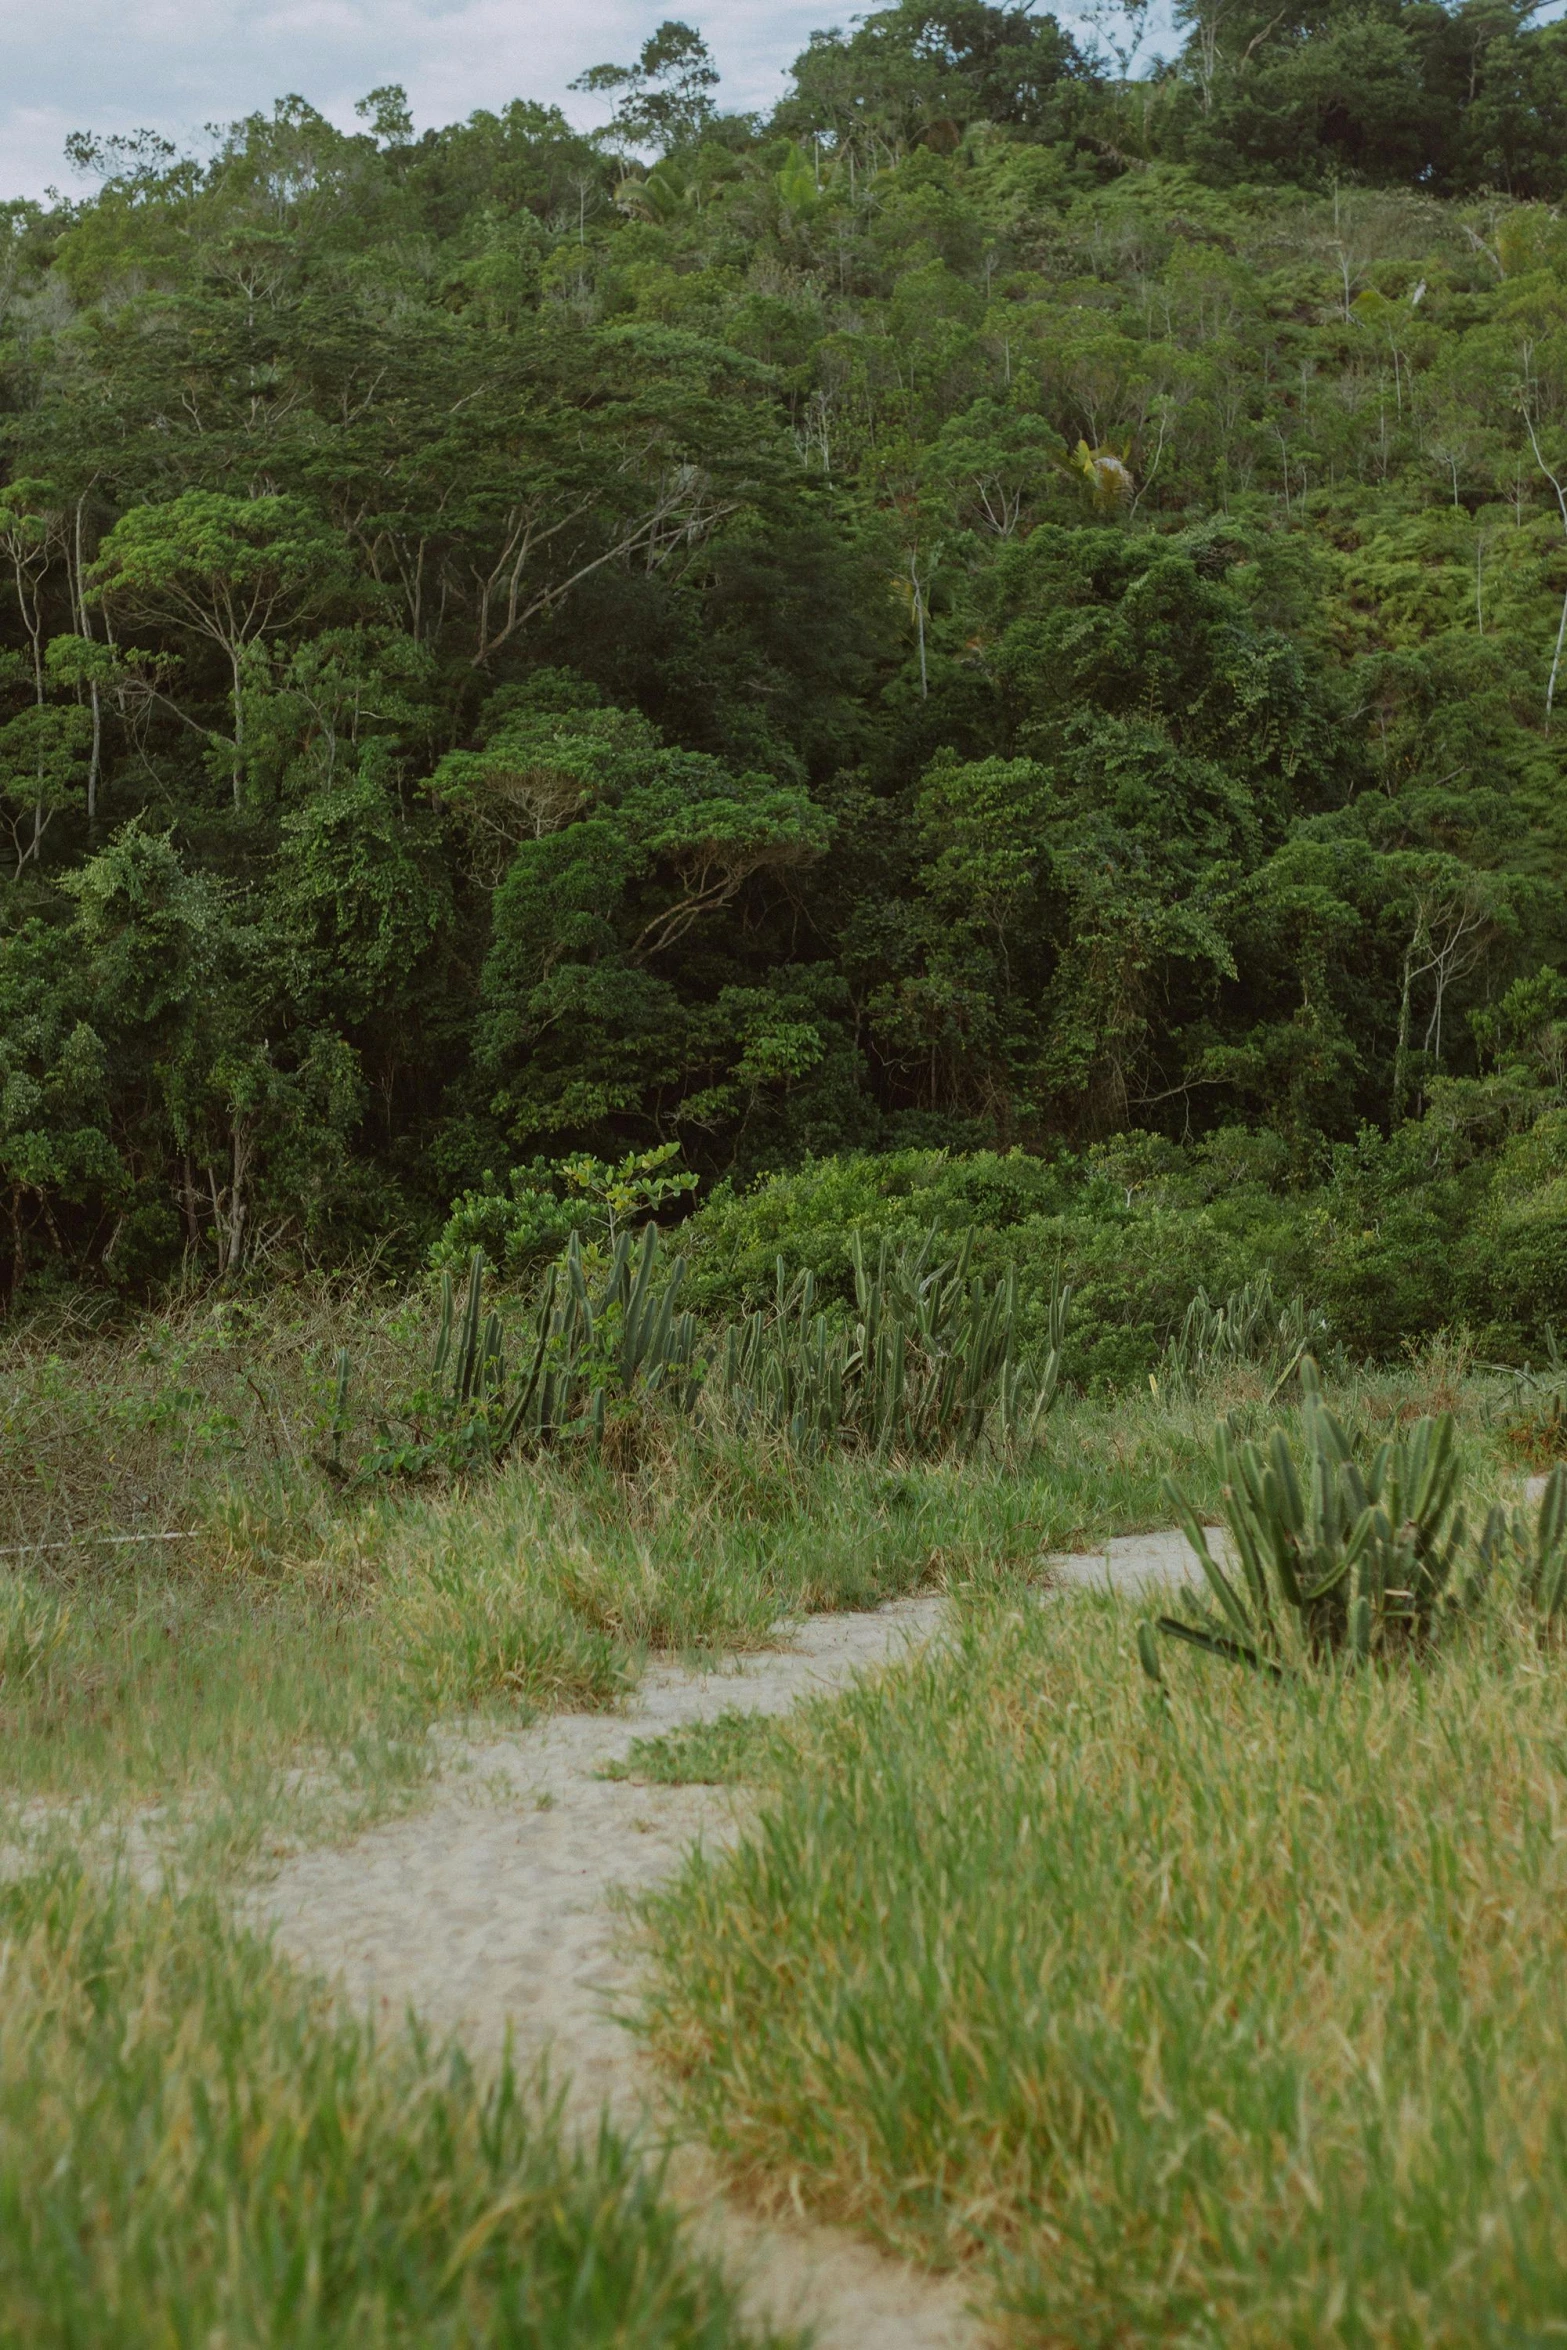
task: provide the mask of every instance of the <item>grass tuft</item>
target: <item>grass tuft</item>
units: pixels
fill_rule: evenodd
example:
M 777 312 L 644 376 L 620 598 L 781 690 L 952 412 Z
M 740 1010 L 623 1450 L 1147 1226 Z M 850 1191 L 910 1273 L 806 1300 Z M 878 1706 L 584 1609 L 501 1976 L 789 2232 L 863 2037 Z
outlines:
M 690 1723 L 658 1737 L 634 1740 L 626 1756 L 604 1766 L 599 1775 L 604 1779 L 668 1785 L 715 1785 L 766 1781 L 781 1769 L 793 1748 L 789 1730 L 774 1716 L 728 1708 L 712 1721 Z
M 525 2350 L 761 2350 L 716 2271 L 690 2250 L 657 2180 L 607 2128 L 590 2144 L 567 2146 L 549 2101 L 510 2072 L 482 2087 L 459 2054 L 406 2030 L 380 2041 L 203 1900 L 141 1894 L 61 1866 L 0 1889 L 0 2342 L 40 2350 L 89 2343 L 158 2350 L 171 2343 L 333 2350 L 345 2342 L 435 2350 L 490 2344 Z
M 758 2193 L 787 2193 L 934 2261 L 985 2258 L 1017 2341 L 1048 2345 L 1437 2346 L 1444 2350 L 1554 2339 L 1567 2298 L 1567 1724 L 1555 1665 L 1501 1617 L 1426 1665 L 1284 1686 L 1176 1660 L 1163 1698 L 1136 1671 L 1133 1616 L 1111 1600 L 1079 1597 L 1041 1606 L 976 1605 L 957 1644 L 883 1675 L 795 1723 L 792 1768 L 777 1777 L 758 1824 L 731 1853 L 700 1852 L 645 1908 L 656 1960 L 644 2024 L 709 2138 Z

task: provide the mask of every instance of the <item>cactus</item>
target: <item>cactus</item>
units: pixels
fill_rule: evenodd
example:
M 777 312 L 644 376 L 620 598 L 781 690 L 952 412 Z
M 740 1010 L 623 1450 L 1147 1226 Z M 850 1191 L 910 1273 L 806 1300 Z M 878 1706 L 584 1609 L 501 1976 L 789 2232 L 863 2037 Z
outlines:
M 1404 1438 L 1384 1442 L 1363 1468 L 1344 1429 L 1322 1399 L 1317 1367 L 1308 1355 L 1300 1363 L 1304 1400 L 1301 1458 L 1298 1462 L 1283 1429 L 1275 1429 L 1265 1448 L 1240 1442 L 1221 1424 L 1215 1440 L 1225 1511 L 1240 1571 L 1228 1572 L 1213 1557 L 1204 1531 L 1182 1493 L 1167 1479 L 1163 1485 L 1197 1558 L 1216 1609 L 1186 1597 L 1184 1616 L 1160 1616 L 1157 1630 L 1220 1656 L 1276 1673 L 1292 1665 L 1341 1655 L 1356 1661 L 1429 1636 L 1444 1617 L 1471 1604 L 1491 1569 L 1482 1544 L 1464 1573 L 1465 1513 L 1457 1503 L 1458 1455 L 1452 1415 L 1420 1420 Z M 1156 1646 L 1147 1627 L 1138 1647 L 1146 1671 L 1159 1678 Z
M 1016 1275 L 989 1285 L 968 1275 L 969 1242 L 949 1261 L 934 1262 L 935 1231 L 913 1248 L 895 1249 L 884 1239 L 873 1267 L 854 1240 L 856 1318 L 846 1326 L 819 1309 L 812 1273 L 790 1283 L 780 1260 L 773 1313 L 751 1315 L 723 1330 L 715 1367 L 702 1350 L 695 1316 L 680 1306 L 688 1268 L 679 1256 L 662 1272 L 658 1229 L 649 1222 L 637 1241 L 622 1231 L 601 1285 L 591 1281 L 576 1235 L 547 1280 L 512 1373 L 499 1314 L 483 1310 L 483 1252 L 474 1250 L 462 1301 L 445 1273 L 428 1391 L 407 1415 L 415 1436 L 400 1441 L 386 1425 L 374 1466 L 404 1472 L 445 1463 L 500 1462 L 513 1448 L 549 1446 L 571 1431 L 599 1441 L 611 1406 L 658 1396 L 685 1413 L 706 1393 L 742 1428 L 758 1424 L 811 1454 L 833 1444 L 854 1444 L 885 1454 L 971 1450 L 987 1433 L 1008 1446 L 1030 1440 L 1055 1397 L 1070 1291 L 1058 1280 L 1052 1293 L 1043 1361 L 1030 1363 L 1016 1349 Z M 339 1443 L 348 1376 L 341 1367 L 335 1441 Z
M 874 1267 L 868 1265 L 858 1231 L 852 1240 L 856 1319 L 844 1327 L 818 1308 L 815 1276 L 807 1270 L 791 1286 L 780 1258 L 773 1315 L 754 1314 L 726 1332 L 716 1385 L 720 1401 L 743 1427 L 757 1421 L 811 1452 L 833 1443 L 857 1443 L 882 1454 L 972 1450 L 988 1429 L 1008 1444 L 1031 1438 L 1056 1395 L 1069 1290 L 1057 1280 L 1052 1296 L 1045 1359 L 1037 1367 L 1022 1360 L 1016 1350 L 1017 1277 L 1011 1271 L 993 1285 L 969 1278 L 970 1236 L 953 1260 L 933 1263 L 935 1228 L 920 1243 L 896 1249 L 884 1235 Z
M 510 1368 L 501 1316 L 484 1308 L 484 1256 L 474 1250 L 460 1307 L 449 1272 L 442 1276 L 441 1310 L 427 1387 L 405 1410 L 402 1434 L 382 1420 L 380 1449 L 369 1457 L 371 1470 L 418 1474 L 437 1464 L 499 1463 L 515 1446 L 548 1446 L 570 1431 L 602 1438 L 608 1405 L 663 1390 L 689 1410 L 702 1381 L 694 1316 L 677 1310 L 686 1264 L 677 1258 L 666 1279 L 658 1280 L 658 1230 L 650 1222 L 637 1243 L 622 1232 L 601 1289 L 592 1285 L 574 1234 L 561 1265 L 552 1268 L 522 1345 L 517 1373 Z M 345 1416 L 349 1364 L 340 1358 L 333 1458 L 338 1458 Z
M 1200 1287 L 1188 1306 L 1179 1332 L 1167 1341 L 1159 1376 L 1175 1392 L 1188 1396 L 1211 1374 L 1238 1363 L 1251 1363 L 1276 1373 L 1270 1396 L 1276 1395 L 1305 1356 L 1310 1345 L 1327 1334 L 1323 1317 L 1307 1308 L 1300 1295 L 1282 1306 L 1275 1297 L 1270 1275 L 1265 1272 L 1216 1305 Z
M 1546 1478 L 1532 1533 L 1521 1510 L 1508 1515 L 1499 1504 L 1492 1509 L 1478 1547 L 1488 1569 L 1495 1571 L 1506 1561 L 1513 1569 L 1518 1596 L 1549 1632 L 1567 1619 L 1567 1465 L 1558 1463 Z
M 702 1378 L 694 1316 L 677 1308 L 686 1273 L 685 1259 L 676 1258 L 667 1277 L 658 1281 L 659 1234 L 650 1222 L 636 1244 L 622 1231 L 601 1290 L 593 1296 L 576 1234 L 571 1236 L 562 1268 L 552 1270 L 536 1314 L 526 1372 L 509 1393 L 497 1353 L 495 1457 L 520 1441 L 546 1445 L 574 1426 L 602 1435 L 607 1403 L 665 1391 L 688 1409 Z

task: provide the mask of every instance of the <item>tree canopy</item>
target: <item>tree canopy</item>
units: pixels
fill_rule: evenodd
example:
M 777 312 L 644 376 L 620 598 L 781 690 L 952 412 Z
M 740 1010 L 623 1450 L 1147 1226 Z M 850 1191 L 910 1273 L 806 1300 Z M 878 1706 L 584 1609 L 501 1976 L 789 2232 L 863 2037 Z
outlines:
M 1182 0 L 1178 54 L 1135 69 L 1137 9 L 1086 36 L 1027 6 L 900 0 L 809 42 L 770 118 L 731 114 L 700 27 L 661 22 L 631 64 L 588 67 L 614 118 L 591 136 L 527 97 L 420 134 L 395 87 L 370 92 L 348 134 L 295 97 L 231 127 L 200 161 L 158 138 L 72 140 L 77 192 L 0 214 L 0 1292 L 48 1275 L 145 1286 L 189 1259 L 234 1272 L 258 1251 L 422 1250 L 454 1198 L 541 1156 L 679 1151 L 703 1177 L 783 1169 L 832 1150 L 1088 1146 L 1119 1134 L 1265 1133 L 1286 1182 L 1516 1064 L 1527 1005 L 1567 967 L 1567 226 L 1567 31 L 1506 0 L 1326 0 L 1279 14 L 1247 0 Z

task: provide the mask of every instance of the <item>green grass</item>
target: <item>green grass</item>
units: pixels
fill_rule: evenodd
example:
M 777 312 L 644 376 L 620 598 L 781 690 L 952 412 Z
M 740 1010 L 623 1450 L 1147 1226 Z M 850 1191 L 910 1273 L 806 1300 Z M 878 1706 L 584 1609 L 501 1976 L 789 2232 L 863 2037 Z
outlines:
M 792 2189 L 933 2259 L 987 2258 L 1022 2339 L 1076 2343 L 1534 2340 L 1558 2286 L 1558 1981 L 1555 1683 L 1517 1643 L 1310 1707 L 1201 1670 L 1165 1711 L 1134 1670 L 1126 1619 L 1082 1601 L 1034 1605 L 1048 1553 L 1166 1522 L 1165 1474 L 1211 1511 L 1213 1412 L 1261 1425 L 1263 1385 L 1245 1372 L 1200 1399 L 1065 1400 L 1027 1456 L 913 1464 L 840 1454 L 813 1465 L 707 1425 L 621 1424 L 604 1456 L 569 1450 L 480 1478 L 345 1489 L 329 1471 L 330 1367 L 340 1339 L 390 1388 L 424 1361 L 428 1305 L 321 1296 L 189 1308 L 140 1330 L 15 1339 L 0 1369 L 0 1529 L 18 1542 L 177 1528 L 177 1545 L 80 1543 L 0 1563 L 0 1839 L 28 1871 L 0 1896 L 0 2344 L 617 2344 L 744 2343 L 731 2303 L 683 2247 L 655 2179 L 617 2139 L 573 2152 L 531 2090 L 475 2083 L 456 2056 L 352 2023 L 222 1916 L 236 1878 L 296 1842 L 345 1834 L 420 1796 L 436 1769 L 436 1725 L 517 1723 L 550 1706 L 614 1707 L 654 1652 L 701 1658 L 775 1639 L 780 1618 L 941 1588 L 970 1624 L 966 1648 L 779 1723 L 736 1715 L 633 1747 L 625 1775 L 664 1782 L 750 1779 L 771 1790 L 761 1835 L 656 1906 L 662 1958 L 649 2025 L 734 2164 L 768 2194 Z M 1336 1398 L 1369 1427 L 1453 1400 L 1473 1483 L 1497 1478 L 1497 1396 L 1440 1350 Z M 111 1868 L 120 1835 L 174 1866 L 183 1894 L 136 1893 Z M 1490 2134 L 1478 2153 L 1459 2123 L 1479 2111 Z M 1493 2307 L 1522 2332 L 1473 2330 Z M 1470 1918 L 1486 1964 L 1470 1982 Z
M 393 1493 L 350 1505 L 275 1478 L 208 1497 L 204 1544 L 176 1559 L 130 1551 L 0 1568 L 0 1725 L 7 1796 L 115 1814 L 158 1804 L 171 1849 L 199 1837 L 210 1863 L 236 1869 L 292 1837 L 343 1832 L 414 1796 L 430 1771 L 429 1724 L 461 1715 L 515 1722 L 546 1706 L 612 1707 L 635 1681 L 649 1650 L 697 1655 L 769 1641 L 779 1616 L 818 1606 L 866 1606 L 927 1581 L 1030 1568 L 1042 1539 L 1023 1498 L 999 1481 L 840 1462 L 808 1476 L 781 1454 L 764 1460 L 686 1448 L 624 1474 L 590 1464 L 522 1464 L 473 1488 Z
M 9 1798 L 121 1815 L 158 1805 L 161 1834 L 188 1864 L 197 1839 L 207 1867 L 241 1868 L 292 1837 L 340 1834 L 415 1796 L 432 1766 L 427 1731 L 435 1720 L 521 1721 L 550 1706 L 611 1707 L 633 1686 L 649 1651 L 699 1656 L 769 1642 L 780 1617 L 823 1606 L 865 1607 L 924 1584 L 1033 1574 L 1052 1531 L 1047 1499 L 994 1473 L 898 1472 L 844 1460 L 806 1474 L 787 1458 L 687 1446 L 625 1474 L 591 1464 L 523 1463 L 472 1488 L 386 1495 L 348 1508 L 276 1483 L 214 1501 L 204 1549 L 181 1562 L 77 1564 L 69 1575 L 0 1570 L 0 1733 Z
M 984 2261 L 1014 2339 L 1038 2345 L 1366 2346 L 1452 2350 L 1553 2341 L 1567 2330 L 1567 1694 L 1558 1661 L 1499 1613 L 1469 1642 L 1415 1670 L 1275 1685 L 1198 1657 L 1171 1660 L 1168 1704 L 1138 1672 L 1129 1608 L 1079 1596 L 1042 1607 L 976 1602 L 960 1641 L 794 1718 L 790 1768 L 774 1773 L 760 1822 L 731 1854 L 700 1854 L 646 1908 L 655 1957 L 645 2028 L 733 2173 L 935 2261 Z
M 164 2350 L 170 2345 L 339 2350 L 344 2343 L 423 2350 L 741 2350 L 774 2339 L 747 2328 L 718 2272 L 689 2248 L 651 2170 L 613 2132 L 568 2147 L 547 2097 L 509 2071 L 481 2085 L 458 2054 L 404 2030 L 380 2041 L 202 1899 L 148 1895 L 61 1867 L 0 1889 L 0 2343 L 22 2350 Z
M 1208 1437 L 1217 1407 L 1247 1426 L 1265 1417 L 1261 1377 L 1244 1373 L 1196 1401 L 1145 1394 L 1118 1403 L 1067 1399 L 1024 1458 L 902 1464 L 842 1453 L 807 1467 L 780 1445 L 646 1421 L 606 1459 L 580 1451 L 514 1462 L 496 1476 L 343 1492 L 320 1467 L 333 1340 L 347 1327 L 385 1385 L 420 1362 L 427 1339 L 419 1300 L 395 1308 L 307 1297 L 284 1298 L 268 1320 L 256 1305 L 207 1305 L 134 1331 L 12 1343 L 4 1365 L 7 1530 L 57 1540 L 62 1519 L 125 1531 L 171 1517 L 196 1538 L 176 1545 L 85 1546 L 0 1562 L 0 1722 L 6 1795 L 119 1815 L 157 1805 L 166 1849 L 232 1871 L 299 1839 L 346 1832 L 416 1797 L 431 1770 L 430 1723 L 460 1717 L 516 1721 L 541 1708 L 614 1706 L 653 1652 L 695 1656 L 768 1643 L 781 1616 L 870 1605 L 921 1587 L 968 1591 L 1038 1581 L 1046 1554 L 1168 1521 L 1160 1480 L 1173 1473 L 1203 1511 L 1217 1503 Z M 1447 1396 L 1459 1406 L 1472 1473 L 1495 1475 L 1495 1397 L 1441 1350 L 1400 1374 L 1358 1379 L 1341 1402 L 1372 1424 Z
M 668 1785 L 716 1785 L 766 1780 L 783 1768 L 794 1747 L 789 1731 L 777 1717 L 729 1708 L 712 1721 L 691 1723 L 656 1738 L 634 1740 L 626 1757 L 608 1764 L 597 1774 L 604 1779 Z
M 204 1567 L 84 1574 L 65 1584 L 11 1572 L 0 1579 L 0 1788 L 48 1840 L 154 1814 L 156 1838 L 188 1868 L 230 1874 L 288 1843 L 350 1832 L 416 1797 L 433 1768 L 426 1713 L 379 1661 L 366 1617 L 305 1583 L 247 1581 Z M 6 1625 L 33 1627 L 36 1645 L 23 1663 L 4 1636 Z

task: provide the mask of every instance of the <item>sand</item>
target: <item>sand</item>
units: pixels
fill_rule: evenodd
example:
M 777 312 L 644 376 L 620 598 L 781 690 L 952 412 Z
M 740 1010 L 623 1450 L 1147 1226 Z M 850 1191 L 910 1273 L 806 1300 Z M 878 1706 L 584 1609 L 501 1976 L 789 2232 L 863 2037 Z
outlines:
M 292 1957 L 341 1981 L 352 1999 L 395 2021 L 411 2008 L 432 2027 L 455 2031 L 481 2062 L 496 2060 L 509 2034 L 520 2065 L 547 2060 L 574 2125 L 591 2128 L 605 2108 L 618 2122 L 667 2140 L 670 2118 L 635 2040 L 614 2017 L 634 1996 L 634 1966 L 614 1897 L 646 1888 L 675 1869 L 693 1840 L 734 1836 L 747 1801 L 730 1790 L 606 1781 L 595 1774 L 643 1738 L 735 1708 L 774 1714 L 940 1634 L 944 1603 L 917 1597 L 868 1613 L 816 1616 L 795 1627 L 789 1645 L 702 1672 L 655 1666 L 619 1714 L 560 1714 L 513 1735 L 454 1745 L 435 1803 L 342 1847 L 293 1857 L 250 1905 Z M 752 2315 L 813 2327 L 819 2350 L 970 2350 L 986 2333 L 966 2307 L 968 2287 L 884 2255 L 846 2232 L 807 2222 L 764 2221 L 726 2201 L 712 2164 L 696 2147 L 679 2147 L 671 2162 L 670 2185 L 739 2282 Z M 1058 1583 L 1138 1590 L 1179 1578 L 1193 1563 L 1179 1534 L 1123 1538 L 1100 1553 L 1052 1561 Z

